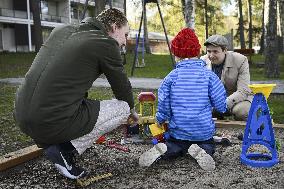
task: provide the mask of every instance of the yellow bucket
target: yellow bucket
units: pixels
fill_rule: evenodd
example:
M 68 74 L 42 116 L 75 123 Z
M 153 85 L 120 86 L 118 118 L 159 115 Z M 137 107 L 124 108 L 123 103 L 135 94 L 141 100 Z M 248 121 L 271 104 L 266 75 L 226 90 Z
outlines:
M 164 126 L 163 124 L 160 128 L 157 123 L 155 123 L 150 125 L 149 124 L 150 131 L 152 135 L 152 136 L 156 136 L 162 134 L 166 131 Z
M 252 85 L 248 85 L 254 94 L 258 93 L 262 93 L 266 98 L 267 100 L 269 96 L 273 89 L 276 85 L 277 84 L 250 84 Z

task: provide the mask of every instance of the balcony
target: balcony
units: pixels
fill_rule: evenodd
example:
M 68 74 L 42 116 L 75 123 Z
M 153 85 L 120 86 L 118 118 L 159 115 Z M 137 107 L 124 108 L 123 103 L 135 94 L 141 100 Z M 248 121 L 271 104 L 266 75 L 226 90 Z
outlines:
M 71 2 L 83 4 L 85 4 L 85 1 L 87 0 L 71 0 Z M 91 6 L 95 6 L 95 4 L 94 0 L 89 0 L 88 4 Z
M 23 11 L 19 11 L 15 10 L 7 9 L 0 8 L 0 16 L 7 17 L 19 18 L 23 19 L 27 19 L 28 17 L 27 12 Z
M 5 20 L 9 20 L 9 18 L 28 19 L 28 15 L 26 11 L 19 11 L 15 10 L 7 9 L 0 8 L 0 16 L 8 18 Z M 63 23 L 68 23 L 65 21 L 69 19 L 66 17 L 52 15 L 46 14 L 41 14 L 41 20 L 44 21 L 50 22 Z M 31 12 L 31 21 L 33 18 L 33 16 Z
M 51 15 L 45 14 L 41 14 L 41 20 L 44 21 L 55 22 L 59 23 L 63 23 L 63 21 L 62 21 L 64 17 Z

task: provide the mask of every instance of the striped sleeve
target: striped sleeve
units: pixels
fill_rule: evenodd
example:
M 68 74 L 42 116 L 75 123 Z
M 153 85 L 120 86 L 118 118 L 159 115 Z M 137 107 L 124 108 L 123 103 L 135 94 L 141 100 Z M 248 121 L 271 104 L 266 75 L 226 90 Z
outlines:
M 220 80 L 217 75 L 216 75 L 212 72 L 210 73 L 209 86 L 209 95 L 213 108 L 214 108 L 219 112 L 223 113 L 226 112 L 227 108 L 226 101 L 226 92 L 224 86 Z
M 166 122 L 164 121 L 169 121 L 171 114 L 170 97 L 170 93 L 172 82 L 172 75 L 170 75 L 174 72 L 171 72 L 163 81 L 159 89 L 158 90 L 158 109 L 156 115 L 156 119 L 160 124 Z

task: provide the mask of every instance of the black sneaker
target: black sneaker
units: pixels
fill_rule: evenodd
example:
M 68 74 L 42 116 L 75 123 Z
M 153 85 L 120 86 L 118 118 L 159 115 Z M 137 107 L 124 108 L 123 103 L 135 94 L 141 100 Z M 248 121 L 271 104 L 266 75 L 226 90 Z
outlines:
M 84 169 L 75 166 L 74 160 L 75 156 L 74 157 L 74 152 L 68 152 L 64 151 L 57 145 L 52 145 L 50 146 L 44 150 L 47 157 L 50 161 L 54 163 L 55 166 L 62 175 L 71 179 L 77 179 L 83 176 L 85 172 Z

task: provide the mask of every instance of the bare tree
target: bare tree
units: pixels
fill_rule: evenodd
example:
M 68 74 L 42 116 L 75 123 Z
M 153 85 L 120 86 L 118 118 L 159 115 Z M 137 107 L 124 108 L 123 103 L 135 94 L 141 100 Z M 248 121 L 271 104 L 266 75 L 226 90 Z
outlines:
M 105 8 L 106 4 L 106 0 L 95 0 L 95 11 L 94 15 L 95 17 L 101 13 Z
M 30 2 L 31 8 L 33 15 L 34 27 L 34 37 L 35 51 L 37 52 L 39 51 L 41 46 L 43 42 L 42 31 L 41 25 L 40 12 L 40 0 L 31 0 Z
M 279 66 L 277 60 L 278 62 L 278 50 L 277 45 L 278 47 L 277 32 L 277 0 L 265 0 L 265 19 L 264 17 L 265 23 L 265 73 L 266 77 L 271 78 L 279 78 Z
M 242 0 L 238 0 L 239 8 L 239 24 L 240 40 L 241 48 L 244 49 L 245 49 L 245 45 L 244 30 L 244 23 L 243 19 L 242 6 Z

